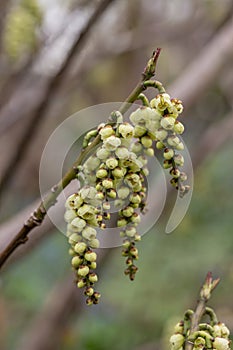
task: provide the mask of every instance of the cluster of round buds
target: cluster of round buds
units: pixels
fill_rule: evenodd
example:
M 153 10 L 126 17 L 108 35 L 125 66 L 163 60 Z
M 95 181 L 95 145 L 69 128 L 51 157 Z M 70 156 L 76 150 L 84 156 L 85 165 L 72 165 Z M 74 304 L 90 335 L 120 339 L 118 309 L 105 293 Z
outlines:
M 146 198 L 145 176 L 148 175 L 147 162 L 146 155 L 154 155 L 148 149 L 152 150 L 150 140 L 148 144 L 146 134 L 144 138 L 136 136 L 134 126 L 129 123 L 121 121 L 115 125 L 105 124 L 100 125 L 99 130 L 99 134 L 103 143 L 96 151 L 83 165 L 83 178 L 96 189 L 97 193 L 96 197 L 102 202 L 99 209 L 103 219 L 102 228 L 107 226 L 113 212 L 117 213 L 117 225 L 121 230 L 120 236 L 124 237 L 122 255 L 126 257 L 126 261 L 127 267 L 125 272 L 132 281 L 138 268 L 132 262 L 138 258 L 138 251 L 134 244 L 141 238 L 135 229 L 141 220 L 140 213 L 144 211 Z
M 174 328 L 174 334 L 170 338 L 171 350 L 183 350 L 186 341 L 193 344 L 193 349 L 198 350 L 206 349 L 221 350 L 230 350 L 230 342 L 229 338 L 230 334 L 229 330 L 224 323 L 217 322 L 216 318 L 215 316 L 215 321 L 211 320 L 210 324 L 206 323 L 200 323 L 198 326 L 198 330 L 190 334 L 190 328 L 186 325 L 187 319 L 184 321 L 180 321 Z M 214 313 L 212 309 L 208 308 L 211 313 Z
M 171 184 L 178 190 L 181 197 L 189 191 L 189 186 L 183 184 L 187 179 L 187 175 L 178 169 L 184 165 L 184 159 L 182 155 L 177 152 L 184 150 L 184 146 L 179 136 L 184 132 L 184 125 L 177 119 L 183 110 L 182 102 L 177 99 L 171 99 L 167 93 L 163 93 L 158 95 L 150 101 L 150 107 L 145 107 L 139 108 L 134 112 L 131 115 L 130 119 L 135 126 L 136 132 L 141 139 L 142 144 L 148 147 L 148 151 L 152 153 L 151 147 L 154 140 L 156 144 L 156 148 L 163 151 L 163 156 L 164 160 L 163 165 L 165 169 L 170 169 L 170 173 L 172 177 Z
M 100 226 L 102 219 L 96 206 L 99 202 L 96 198 L 97 192 L 92 186 L 84 186 L 79 192 L 68 197 L 66 205 L 65 219 L 67 223 L 67 235 L 71 246 L 69 252 L 72 257 L 71 263 L 76 275 L 77 288 L 84 288 L 84 293 L 87 297 L 86 302 L 89 305 L 98 303 L 100 296 L 100 294 L 94 290 L 94 284 L 98 281 L 98 277 L 95 271 L 97 266 L 96 262 L 97 254 L 92 250 L 99 247 L 99 241 L 97 238 L 97 232 L 95 227 Z

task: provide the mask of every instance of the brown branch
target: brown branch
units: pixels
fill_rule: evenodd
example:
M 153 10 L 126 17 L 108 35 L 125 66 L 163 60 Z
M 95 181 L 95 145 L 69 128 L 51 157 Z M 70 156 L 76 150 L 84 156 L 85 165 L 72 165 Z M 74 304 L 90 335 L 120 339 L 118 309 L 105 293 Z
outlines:
M 49 208 L 55 204 L 58 196 L 67 185 L 76 177 L 77 171 L 78 166 L 82 163 L 85 158 L 96 146 L 100 141 L 100 136 L 98 135 L 92 142 L 91 144 L 82 151 L 71 169 L 69 169 L 65 175 L 58 184 L 54 185 L 50 191 L 45 198 L 40 204 L 38 208 L 32 213 L 23 226 L 14 238 L 10 242 L 3 251 L 0 256 L 0 269 L 8 258 L 14 251 L 17 247 L 24 243 L 28 241 L 28 235 L 34 227 L 41 225 L 46 215 Z M 148 62 L 145 68 L 141 79 L 135 88 L 122 105 L 119 112 L 125 113 L 129 107 L 129 103 L 136 101 L 138 96 L 141 92 L 145 90 L 144 82 L 154 76 L 156 64 L 160 53 L 160 49 L 157 49 L 153 54 L 151 58 Z M 164 88 L 160 82 L 154 81 L 155 85 L 159 90 Z
M 39 126 L 42 122 L 46 115 L 47 108 L 49 107 L 51 101 L 55 96 L 59 90 L 60 86 L 72 63 L 74 62 L 77 52 L 82 49 L 83 45 L 87 38 L 89 33 L 93 26 L 101 16 L 108 6 L 116 0 L 103 0 L 98 6 L 90 18 L 78 37 L 73 44 L 67 56 L 56 75 L 51 79 L 46 88 L 44 92 L 44 97 L 41 102 L 36 109 L 32 118 L 27 128 L 23 134 L 21 140 L 4 173 L 1 179 L 0 194 L 1 195 L 9 183 L 16 169 L 23 157 L 30 143 L 33 138 L 35 133 Z
M 227 61 L 233 54 L 232 46 L 233 38 L 233 16 L 231 18 L 202 50 L 200 54 L 195 57 L 193 61 L 180 76 L 171 86 L 169 90 L 172 94 L 175 93 L 184 103 L 187 109 L 191 104 L 192 106 L 194 100 L 197 100 L 200 95 L 204 92 L 213 80 L 213 78 L 216 78 L 222 68 Z

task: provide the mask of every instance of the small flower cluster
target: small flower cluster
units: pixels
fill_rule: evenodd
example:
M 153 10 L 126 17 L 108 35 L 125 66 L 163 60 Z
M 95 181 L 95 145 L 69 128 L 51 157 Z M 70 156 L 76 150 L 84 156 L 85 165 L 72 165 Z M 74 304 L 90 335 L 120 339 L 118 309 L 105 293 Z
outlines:
M 215 313 L 215 322 L 211 321 L 210 324 L 204 323 L 199 323 L 198 330 L 190 334 L 190 329 L 186 326 L 185 321 L 179 322 L 174 328 L 174 333 L 170 339 L 171 350 L 184 350 L 185 342 L 187 341 L 193 344 L 193 349 L 196 350 L 208 349 L 223 350 L 230 350 L 230 342 L 229 338 L 230 334 L 229 330 L 224 323 L 217 322 Z M 208 308 L 208 313 L 211 309 L 211 313 L 213 313 L 212 309 Z
M 77 278 L 76 282 L 78 288 L 85 288 L 84 293 L 87 297 L 86 302 L 89 305 L 98 303 L 100 296 L 100 294 L 94 290 L 94 283 L 98 281 L 98 275 L 94 272 L 97 266 L 96 262 L 97 254 L 92 250 L 99 247 L 99 240 L 96 238 L 97 234 L 95 227 L 100 225 L 101 218 L 98 217 L 98 209 L 96 209 L 96 195 L 97 191 L 92 186 L 85 186 L 76 194 L 69 196 L 66 202 L 66 208 L 65 219 L 67 223 L 67 235 L 69 239 L 69 243 L 71 246 L 69 253 L 72 257 L 71 263 Z
M 150 101 L 150 107 L 139 108 L 134 112 L 132 113 L 130 118 L 136 129 L 136 133 L 142 138 L 142 144 L 145 144 L 148 148 L 148 152 L 152 153 L 151 147 L 154 140 L 156 143 L 156 148 L 163 151 L 163 156 L 164 160 L 163 165 L 165 169 L 170 169 L 170 173 L 172 177 L 171 184 L 178 190 L 181 197 L 189 191 L 189 185 L 182 185 L 187 179 L 187 175 L 178 169 L 184 165 L 184 159 L 182 155 L 177 152 L 184 150 L 184 146 L 179 136 L 184 132 L 184 127 L 182 123 L 176 119 L 182 113 L 183 109 L 182 102 L 177 99 L 171 99 L 167 93 L 159 94 Z

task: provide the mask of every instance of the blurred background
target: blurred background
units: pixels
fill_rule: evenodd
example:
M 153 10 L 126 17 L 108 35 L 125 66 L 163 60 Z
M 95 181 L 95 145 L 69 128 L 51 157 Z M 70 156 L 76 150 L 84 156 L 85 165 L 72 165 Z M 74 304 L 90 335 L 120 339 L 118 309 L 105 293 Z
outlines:
M 73 284 L 67 241 L 47 219 L 42 226 L 33 231 L 28 242 L 16 250 L 2 270 L 0 281 L 0 350 L 77 350 L 132 349 L 136 350 L 167 349 L 172 325 L 181 319 L 185 309 L 194 307 L 200 286 L 209 270 L 222 279 L 210 303 L 220 318 L 233 332 L 233 301 L 232 297 L 233 275 L 233 189 L 233 63 L 233 0 L 127 0 L 91 0 L 0 0 L 0 153 L 0 221 L 0 246 L 1 252 L 36 206 L 40 197 L 38 181 L 40 158 L 49 136 L 60 123 L 76 111 L 99 103 L 124 100 L 137 82 L 148 58 L 156 47 L 162 48 L 155 78 L 163 82 L 171 96 L 182 99 L 185 108 L 182 121 L 187 129 L 184 138 L 192 157 L 195 183 L 191 205 L 183 221 L 171 235 L 165 235 L 165 226 L 176 195 L 171 191 L 161 218 L 139 244 L 140 258 L 138 262 L 139 271 L 133 284 L 123 275 L 124 263 L 119 248 L 101 251 L 102 261 L 99 265 L 100 282 L 97 289 L 103 294 L 100 305 L 87 308 L 84 304 L 84 299 Z

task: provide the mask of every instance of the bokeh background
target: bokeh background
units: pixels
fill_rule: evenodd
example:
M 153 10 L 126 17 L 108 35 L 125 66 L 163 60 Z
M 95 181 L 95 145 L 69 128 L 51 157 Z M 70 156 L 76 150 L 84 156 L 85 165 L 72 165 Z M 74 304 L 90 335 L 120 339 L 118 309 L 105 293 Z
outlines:
M 190 207 L 183 221 L 171 235 L 164 234 L 165 226 L 175 199 L 175 193 L 169 192 L 165 209 L 159 221 L 143 239 L 139 246 L 140 252 L 139 271 L 133 284 L 123 275 L 124 261 L 118 248 L 102 252 L 102 261 L 99 265 L 101 304 L 90 308 L 85 307 L 83 298 L 73 284 L 67 241 L 48 220 L 30 234 L 30 240 L 15 252 L 1 271 L 0 288 L 0 350 L 108 350 L 136 350 L 167 349 L 171 326 L 180 320 L 185 310 L 195 306 L 198 291 L 208 270 L 222 279 L 209 304 L 233 332 L 233 301 L 232 297 L 233 275 L 233 189 L 233 111 L 233 2 L 229 0 L 115 0 L 110 1 L 82 0 L 1 0 L 0 7 L 0 151 L 0 210 L 0 246 L 1 252 L 36 205 L 40 196 L 38 181 L 40 158 L 47 140 L 55 128 L 71 114 L 86 107 L 105 102 L 123 101 L 138 81 L 146 61 L 156 47 L 162 47 L 162 52 L 158 64 L 156 77 L 163 82 L 171 96 L 182 99 L 185 107 L 183 119 L 186 129 L 184 138 L 193 160 L 195 185 Z M 100 9 L 94 20 L 87 26 L 96 8 Z

